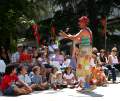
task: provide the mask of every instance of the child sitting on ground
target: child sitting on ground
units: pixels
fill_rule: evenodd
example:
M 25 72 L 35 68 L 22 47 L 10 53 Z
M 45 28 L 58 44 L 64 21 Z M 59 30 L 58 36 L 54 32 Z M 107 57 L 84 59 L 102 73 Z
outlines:
M 48 89 L 48 83 L 46 82 L 42 82 L 42 76 L 40 74 L 40 67 L 39 66 L 35 66 L 35 68 L 34 66 L 32 70 L 33 72 L 33 76 L 31 78 L 32 83 L 36 84 L 37 86 L 36 90 L 44 90 Z
M 53 67 L 50 74 L 50 80 L 49 80 L 51 84 L 51 86 L 55 91 L 57 89 L 56 80 L 56 72 L 59 70 L 57 68 Z
M 63 88 L 66 88 L 66 83 L 63 82 L 62 73 L 62 72 L 57 70 L 57 68 L 53 68 L 52 71 L 50 78 L 52 88 L 55 90 Z
M 28 75 L 27 70 L 24 65 L 21 65 L 18 69 L 18 78 L 29 86 L 34 90 L 36 88 L 36 84 L 32 84 L 31 79 Z M 22 86 L 18 83 L 18 84 L 20 87 Z
M 76 85 L 76 82 L 74 74 L 72 72 L 72 68 L 70 67 L 66 67 L 65 70 L 63 77 L 64 80 L 67 84 L 68 85 L 72 86 L 70 87 L 74 86 L 75 83 Z
M 22 95 L 31 93 L 32 91 L 31 87 L 27 85 L 27 84 L 20 80 L 19 79 L 17 75 L 16 74 L 16 69 L 14 65 L 8 65 L 6 68 L 4 77 L 3 78 L 1 84 L 1 88 L 3 95 L 11 96 L 18 95 Z M 20 84 L 24 86 L 22 87 L 21 88 L 16 85 L 16 82 L 22 83 Z
M 67 86 L 67 83 L 64 81 L 62 77 L 63 77 L 63 75 L 61 71 L 57 71 L 56 74 L 56 79 L 57 85 L 59 89 L 64 88 L 68 87 Z
M 42 78 L 42 83 L 46 83 L 48 85 L 48 89 L 50 87 L 50 83 L 49 78 L 50 78 L 50 74 L 47 73 L 47 69 L 43 67 L 40 67 L 40 74 Z M 46 87 L 46 89 L 47 89 L 47 88 Z

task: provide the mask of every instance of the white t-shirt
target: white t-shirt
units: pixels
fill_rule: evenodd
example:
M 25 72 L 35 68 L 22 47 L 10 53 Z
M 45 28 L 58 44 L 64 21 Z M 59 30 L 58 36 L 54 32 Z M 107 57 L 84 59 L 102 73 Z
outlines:
M 72 73 L 70 74 L 66 74 L 66 72 L 63 76 L 65 79 L 69 80 L 73 78 L 74 76 L 74 74 Z
M 5 73 L 6 65 L 4 61 L 2 60 L 0 60 L 0 71 L 1 73 Z
M 113 57 L 111 54 L 110 56 L 112 59 L 112 63 L 114 64 L 118 64 L 118 60 L 117 56 Z
M 20 75 L 17 77 L 25 83 L 30 84 L 31 84 L 31 80 L 29 76 L 26 74 L 24 77 L 24 75 Z
M 49 45 L 48 48 L 50 52 L 55 52 L 55 49 L 58 49 L 58 45 L 56 44 L 51 44 L 53 45 Z
M 67 60 L 63 62 L 62 67 L 63 68 L 65 68 L 69 66 L 71 61 L 72 60 L 68 59 Z
M 12 64 L 13 63 L 18 62 L 20 57 L 20 53 L 18 52 L 14 53 L 13 52 L 11 59 Z
M 91 58 L 90 61 L 90 66 L 95 67 L 93 66 L 97 66 L 96 65 L 94 61 L 94 58 Z

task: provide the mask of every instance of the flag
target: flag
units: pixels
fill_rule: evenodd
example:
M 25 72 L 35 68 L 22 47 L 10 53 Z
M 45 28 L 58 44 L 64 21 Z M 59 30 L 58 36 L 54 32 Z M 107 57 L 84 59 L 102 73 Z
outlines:
M 102 27 L 102 31 L 101 31 L 103 36 L 104 34 L 105 36 L 107 29 L 107 19 L 104 15 L 104 17 L 102 17 L 101 22 Z
M 39 26 L 37 24 L 33 24 L 32 27 L 33 33 L 36 40 L 38 44 L 39 46 L 40 44 L 40 35 L 38 31 Z

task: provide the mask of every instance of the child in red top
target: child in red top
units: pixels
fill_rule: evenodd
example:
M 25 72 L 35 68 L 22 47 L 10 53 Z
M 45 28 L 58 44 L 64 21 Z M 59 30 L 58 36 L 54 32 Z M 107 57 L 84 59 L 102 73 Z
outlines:
M 16 70 L 14 65 L 10 65 L 6 67 L 5 74 L 2 80 L 1 84 L 1 88 L 3 95 L 7 95 L 10 96 L 13 95 L 11 96 L 16 95 L 27 94 L 32 92 L 32 89 L 26 84 L 20 80 L 18 78 L 16 74 Z M 19 88 L 16 84 L 16 82 L 18 82 L 22 84 L 23 85 L 25 86 L 23 88 Z

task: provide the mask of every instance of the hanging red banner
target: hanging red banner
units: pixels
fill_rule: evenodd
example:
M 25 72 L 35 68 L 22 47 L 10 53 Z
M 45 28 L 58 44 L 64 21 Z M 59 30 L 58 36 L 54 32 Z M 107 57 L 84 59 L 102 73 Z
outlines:
M 38 44 L 39 46 L 40 44 L 40 35 L 38 31 L 39 26 L 37 24 L 33 24 L 32 27 L 33 33 L 36 40 Z
M 101 19 L 102 29 L 102 34 L 105 35 L 107 30 L 107 21 L 106 17 L 104 17 Z

